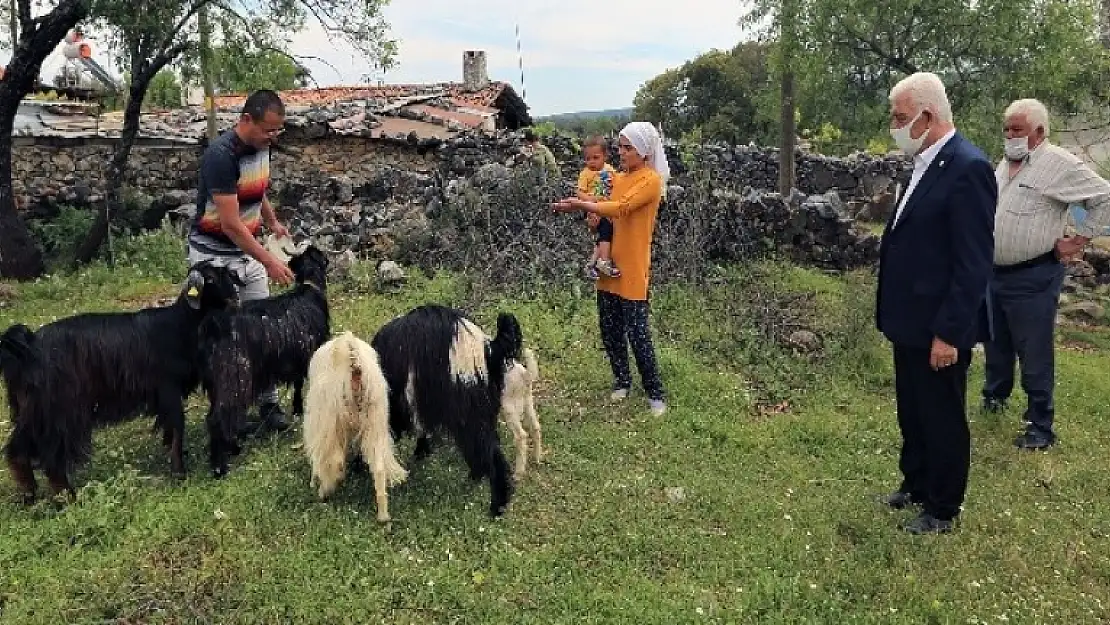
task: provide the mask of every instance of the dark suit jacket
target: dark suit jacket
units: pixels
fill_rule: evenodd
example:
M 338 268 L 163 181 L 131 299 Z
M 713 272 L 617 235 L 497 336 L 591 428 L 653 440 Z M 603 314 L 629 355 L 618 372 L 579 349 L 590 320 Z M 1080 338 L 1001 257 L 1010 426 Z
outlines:
M 992 338 L 993 322 L 990 312 L 988 285 L 993 273 L 994 228 L 998 189 L 993 166 L 980 149 L 957 133 L 941 149 L 909 198 L 897 225 L 892 214 L 881 239 L 876 318 L 878 329 L 894 344 L 907 347 L 930 348 L 934 336 L 959 349 L 967 349 Z

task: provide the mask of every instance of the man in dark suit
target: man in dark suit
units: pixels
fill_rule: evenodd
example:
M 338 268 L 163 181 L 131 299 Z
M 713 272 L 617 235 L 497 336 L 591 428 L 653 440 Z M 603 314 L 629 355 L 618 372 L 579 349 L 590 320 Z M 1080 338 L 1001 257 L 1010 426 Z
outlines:
M 914 159 L 913 175 L 884 231 L 881 244 L 876 317 L 878 328 L 893 345 L 898 419 L 902 437 L 900 467 L 904 479 L 899 489 L 883 498 L 885 505 L 899 509 L 921 504 L 922 513 L 902 527 L 913 534 L 951 532 L 966 494 L 970 460 L 970 434 L 966 417 L 967 374 L 974 344 L 989 339 L 990 321 L 986 299 L 993 266 L 994 216 L 998 192 L 993 166 L 981 150 L 956 132 L 943 83 L 932 73 L 916 73 L 902 80 L 891 91 L 891 133 L 901 150 Z

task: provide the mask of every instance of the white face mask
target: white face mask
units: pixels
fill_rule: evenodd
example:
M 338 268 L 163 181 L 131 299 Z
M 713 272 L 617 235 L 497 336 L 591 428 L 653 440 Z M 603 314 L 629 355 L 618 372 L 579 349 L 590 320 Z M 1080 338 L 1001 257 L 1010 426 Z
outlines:
M 923 143 L 928 133 L 928 127 L 917 139 L 911 138 L 911 128 L 924 111 L 917 114 L 909 123 L 900 128 L 892 128 L 890 131 L 892 137 L 901 151 L 911 157 L 915 156 L 920 150 Z
M 1013 161 L 1019 161 L 1023 159 L 1029 154 L 1028 137 L 1016 137 L 1005 139 L 1004 146 L 1004 152 L 1007 159 Z

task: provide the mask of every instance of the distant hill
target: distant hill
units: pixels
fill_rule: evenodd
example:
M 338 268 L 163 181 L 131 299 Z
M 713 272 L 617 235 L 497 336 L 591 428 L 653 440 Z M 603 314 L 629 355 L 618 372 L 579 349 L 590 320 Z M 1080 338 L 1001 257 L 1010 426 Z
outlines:
M 558 114 L 535 118 L 537 122 L 561 122 L 570 121 L 578 119 L 593 119 L 611 117 L 624 117 L 631 116 L 634 110 L 632 107 L 627 108 L 611 109 L 592 111 L 586 111 Z

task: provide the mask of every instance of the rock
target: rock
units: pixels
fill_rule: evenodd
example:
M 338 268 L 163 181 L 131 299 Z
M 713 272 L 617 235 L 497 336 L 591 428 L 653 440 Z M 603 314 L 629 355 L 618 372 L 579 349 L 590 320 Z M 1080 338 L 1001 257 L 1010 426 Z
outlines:
M 683 487 L 667 487 L 665 490 L 665 494 L 669 503 L 674 504 L 678 504 L 683 503 L 686 499 L 686 494 Z
M 380 262 L 377 268 L 378 278 L 381 283 L 385 285 L 395 285 L 404 283 L 406 279 L 406 275 L 404 271 L 396 262 L 389 260 L 385 260 Z
M 0 283 L 0 301 L 12 301 L 18 298 L 18 289 L 13 285 Z
M 1099 276 L 1110 275 L 1110 251 L 1097 246 L 1092 245 L 1085 251 L 1083 259 L 1088 262 Z
M 1091 263 L 1084 260 L 1077 260 L 1068 264 L 1066 270 L 1068 275 L 1077 278 L 1093 278 L 1099 274 L 1092 265 Z
M 1060 309 L 1060 314 L 1067 317 L 1097 321 L 1101 320 L 1106 316 L 1106 312 L 1103 306 L 1095 302 L 1090 301 L 1074 303 Z
M 804 353 L 811 354 L 820 350 L 821 346 L 821 341 L 818 335 L 812 331 L 804 330 L 796 330 L 788 337 L 787 342 L 796 349 Z
M 329 267 L 330 271 L 336 276 L 341 278 L 346 276 L 357 261 L 357 256 L 352 249 L 347 249 L 332 258 Z
M 340 204 L 348 204 L 354 199 L 354 189 L 353 184 L 350 178 L 346 176 L 336 176 L 329 179 L 327 183 L 327 197 L 331 200 Z

